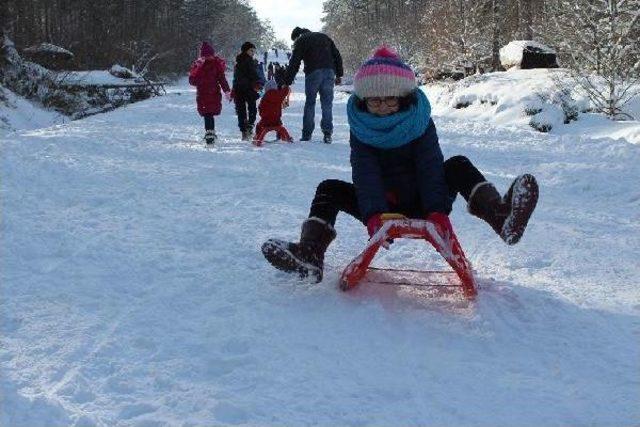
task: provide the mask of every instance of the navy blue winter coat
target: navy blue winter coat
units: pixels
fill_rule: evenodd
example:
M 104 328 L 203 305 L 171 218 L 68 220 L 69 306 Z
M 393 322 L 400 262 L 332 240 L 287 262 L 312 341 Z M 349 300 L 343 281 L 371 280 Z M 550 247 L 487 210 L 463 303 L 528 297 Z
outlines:
M 439 144 L 435 125 L 431 119 L 429 125 L 423 136 L 397 148 L 383 150 L 365 144 L 358 140 L 352 132 L 350 136 L 352 177 L 355 186 L 361 217 L 365 223 L 373 214 L 392 212 L 401 213 L 409 217 L 420 218 L 432 212 L 439 212 L 448 214 L 451 210 L 451 201 L 445 180 L 444 169 L 444 159 Z

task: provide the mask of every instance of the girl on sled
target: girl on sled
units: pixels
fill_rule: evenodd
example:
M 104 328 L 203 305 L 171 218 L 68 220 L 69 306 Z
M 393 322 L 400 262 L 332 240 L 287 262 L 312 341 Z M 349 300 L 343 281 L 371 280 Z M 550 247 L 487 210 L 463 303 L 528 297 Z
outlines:
M 507 244 L 512 245 L 520 240 L 538 200 L 538 188 L 535 178 L 528 174 L 517 176 L 504 196 L 500 195 L 497 190 L 465 156 L 455 156 L 444 161 L 427 97 L 417 86 L 414 72 L 391 49 L 382 46 L 361 66 L 354 79 L 354 93 L 349 99 L 347 108 L 350 130 L 351 162 L 353 183 L 330 179 L 319 184 L 312 202 L 308 219 L 303 222 L 299 242 L 290 242 L 271 238 L 263 244 L 262 251 L 266 259 L 277 269 L 297 274 L 302 278 L 309 277 L 318 282 L 322 281 L 324 254 L 336 235 L 334 226 L 338 212 L 342 211 L 362 221 L 371 237 L 382 225 L 382 215 L 386 213 L 399 213 L 407 217 L 425 219 L 436 224 L 437 229 L 453 234 L 448 216 L 457 193 L 466 200 L 469 212 L 487 222 Z

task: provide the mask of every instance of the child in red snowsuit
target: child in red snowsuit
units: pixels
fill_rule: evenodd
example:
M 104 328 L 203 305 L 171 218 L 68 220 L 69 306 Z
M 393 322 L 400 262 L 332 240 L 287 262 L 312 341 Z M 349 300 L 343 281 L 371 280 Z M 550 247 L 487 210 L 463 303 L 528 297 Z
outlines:
M 258 108 L 260 119 L 256 127 L 256 136 L 254 142 L 257 145 L 262 145 L 265 135 L 270 131 L 276 131 L 278 139 L 283 141 L 292 142 L 293 140 L 287 130 L 283 125 L 281 120 L 282 114 L 282 109 L 287 107 L 290 90 L 288 87 L 278 87 L 278 84 L 273 80 L 269 80 L 265 86 L 265 93 L 261 100 Z

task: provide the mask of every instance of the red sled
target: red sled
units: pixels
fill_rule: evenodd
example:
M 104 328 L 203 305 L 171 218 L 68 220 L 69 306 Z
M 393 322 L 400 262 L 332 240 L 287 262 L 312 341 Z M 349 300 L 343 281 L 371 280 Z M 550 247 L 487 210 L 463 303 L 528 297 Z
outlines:
M 400 272 L 409 270 L 404 270 L 368 268 L 380 247 L 389 239 L 409 238 L 414 239 L 423 239 L 430 243 L 452 268 L 461 283 L 454 285 L 430 285 L 435 287 L 442 286 L 459 286 L 467 299 L 474 299 L 477 294 L 476 282 L 470 265 L 459 243 L 455 233 L 443 233 L 436 224 L 430 221 L 418 219 L 410 219 L 398 214 L 386 214 L 382 216 L 383 226 L 372 236 L 363 252 L 355 258 L 344 270 L 340 279 L 340 287 L 344 292 L 354 288 L 365 276 L 370 270 Z M 446 272 L 421 271 L 410 270 L 414 273 L 448 273 Z M 398 284 L 409 285 L 412 283 L 393 283 Z

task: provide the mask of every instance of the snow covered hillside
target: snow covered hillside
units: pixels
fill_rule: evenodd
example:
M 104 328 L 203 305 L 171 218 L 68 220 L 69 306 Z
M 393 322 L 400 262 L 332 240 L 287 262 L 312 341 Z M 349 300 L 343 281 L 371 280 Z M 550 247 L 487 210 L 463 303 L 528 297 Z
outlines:
M 27 100 L 0 86 L 0 136 L 15 129 L 35 129 L 63 123 L 70 121 L 65 116 L 54 111 L 47 110 L 28 100 Z
M 461 242 L 476 271 L 481 288 L 476 302 L 434 299 L 421 289 L 364 284 L 347 295 L 336 288 L 341 269 L 364 247 L 367 235 L 363 225 L 343 215 L 336 224 L 338 237 L 328 252 L 324 282 L 313 286 L 271 269 L 260 253 L 260 244 L 269 237 L 296 238 L 317 184 L 325 178 L 350 179 L 346 94 L 336 95 L 334 143 L 265 144 L 261 149 L 240 141 L 232 106 L 227 104 L 216 125 L 222 140 L 213 150 L 202 146 L 202 122 L 195 112 L 195 91 L 183 84 L 169 89 L 169 94 L 67 124 L 6 134 L 1 138 L 0 333 L 0 426 L 106 425 L 416 425 L 499 426 L 632 425 L 640 424 L 640 187 L 640 145 L 607 138 L 591 139 L 576 121 L 577 131 L 569 134 L 541 133 L 526 126 L 501 126 L 490 120 L 470 120 L 436 110 L 435 120 L 446 157 L 464 153 L 503 191 L 518 173 L 532 172 L 541 184 L 540 204 L 521 243 L 508 248 L 487 225 L 466 213 L 463 201 L 458 199 L 451 217 Z M 440 261 L 424 243 L 398 241 L 373 264 L 427 269 Z M 301 134 L 303 87 L 297 87 L 283 121 L 295 137 Z
M 613 122 L 601 114 L 587 112 L 591 107 L 590 101 L 584 92 L 578 87 L 563 83 L 563 89 L 558 85 L 559 81 L 570 82 L 565 69 L 535 69 L 525 70 L 513 69 L 506 72 L 497 72 L 472 76 L 454 83 L 446 83 L 440 82 L 425 86 L 424 90 L 430 98 L 436 113 L 458 119 L 488 121 L 494 124 L 514 126 L 521 128 L 530 127 L 560 135 L 567 135 L 579 139 L 583 136 L 620 139 L 640 145 L 640 95 L 628 102 L 625 111 L 637 120 Z

